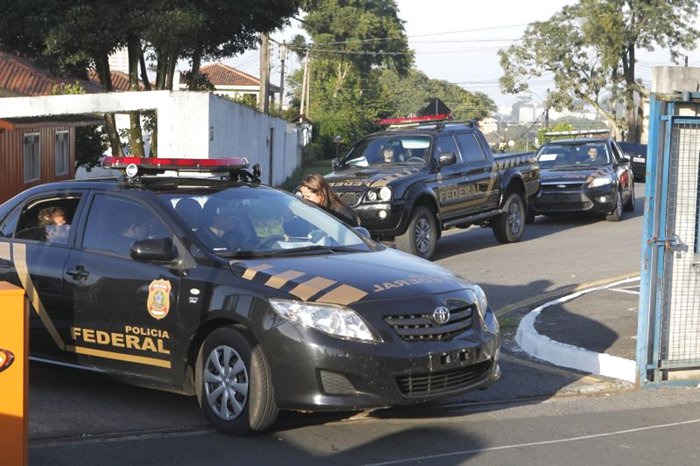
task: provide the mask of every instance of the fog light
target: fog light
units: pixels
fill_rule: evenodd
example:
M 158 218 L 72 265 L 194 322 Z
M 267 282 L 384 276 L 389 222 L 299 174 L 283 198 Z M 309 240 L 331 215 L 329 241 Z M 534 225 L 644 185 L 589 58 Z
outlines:
M 387 217 L 387 212 L 384 210 L 379 210 L 377 214 L 379 218 L 383 220 L 384 219 Z
M 600 196 L 598 199 L 600 203 L 604 203 L 608 202 L 608 200 L 607 196 Z

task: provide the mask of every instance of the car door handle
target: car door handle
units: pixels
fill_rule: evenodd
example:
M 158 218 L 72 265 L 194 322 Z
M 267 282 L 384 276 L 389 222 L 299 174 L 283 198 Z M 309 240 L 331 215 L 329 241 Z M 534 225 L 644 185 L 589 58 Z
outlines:
M 77 266 L 77 267 L 69 269 L 66 270 L 66 274 L 70 275 L 72 277 L 76 280 L 86 279 L 89 275 L 89 272 L 85 270 L 83 266 Z

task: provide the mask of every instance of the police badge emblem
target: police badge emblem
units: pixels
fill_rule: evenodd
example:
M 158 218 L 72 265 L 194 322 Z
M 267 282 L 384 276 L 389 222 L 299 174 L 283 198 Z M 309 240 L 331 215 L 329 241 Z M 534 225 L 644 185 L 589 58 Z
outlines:
M 167 316 L 170 306 L 169 296 L 171 288 L 171 283 L 167 280 L 159 279 L 151 282 L 149 286 L 149 291 L 147 301 L 147 310 L 152 317 L 159 320 Z

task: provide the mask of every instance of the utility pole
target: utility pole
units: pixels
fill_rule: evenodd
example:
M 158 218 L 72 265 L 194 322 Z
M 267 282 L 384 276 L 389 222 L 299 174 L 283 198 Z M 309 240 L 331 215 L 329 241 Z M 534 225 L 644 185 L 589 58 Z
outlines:
M 547 91 L 545 103 L 545 128 L 548 129 L 549 127 L 549 100 L 548 102 L 549 96 L 549 89 L 547 89 Z
M 304 62 L 305 62 L 303 76 L 302 85 L 302 89 L 300 103 L 300 118 L 303 118 L 305 115 L 305 107 L 307 96 L 306 98 L 309 76 L 309 52 L 307 49 Z
M 282 110 L 284 97 L 285 77 L 285 63 L 287 52 L 286 41 L 282 41 L 284 42 L 279 46 L 279 57 L 281 62 L 280 81 L 280 94 L 278 108 L 281 113 Z
M 260 84 L 258 104 L 258 110 L 264 113 L 268 113 L 269 109 L 269 78 L 270 64 L 269 41 L 269 36 L 267 33 L 263 33 L 261 37 L 260 56 Z

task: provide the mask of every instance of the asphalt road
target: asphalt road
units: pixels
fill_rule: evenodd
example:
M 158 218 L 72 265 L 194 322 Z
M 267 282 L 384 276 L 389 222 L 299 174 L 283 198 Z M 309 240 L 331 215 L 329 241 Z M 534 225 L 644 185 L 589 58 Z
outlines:
M 461 464 L 477 458 L 480 464 L 650 464 L 673 458 L 674 464 L 697 464 L 692 446 L 700 431 L 700 391 L 691 389 L 635 390 L 599 378 L 534 361 L 511 346 L 507 337 L 515 331 L 519 315 L 543 301 L 579 287 L 639 272 L 641 243 L 642 203 L 638 201 L 637 212 L 627 213 L 621 222 L 613 223 L 595 219 L 552 219 L 540 217 L 528 228 L 523 242 L 507 245 L 497 243 L 490 230 L 474 228 L 449 233 L 438 245 L 436 261 L 481 284 L 501 319 L 505 335 L 502 380 L 490 389 L 430 407 L 361 413 L 319 414 L 283 413 L 270 433 L 248 438 L 227 437 L 213 431 L 198 411 L 196 399 L 119 384 L 99 375 L 32 363 L 30 390 L 30 465 L 133 464 L 328 464 Z M 587 389 L 602 386 L 609 387 L 609 393 Z

